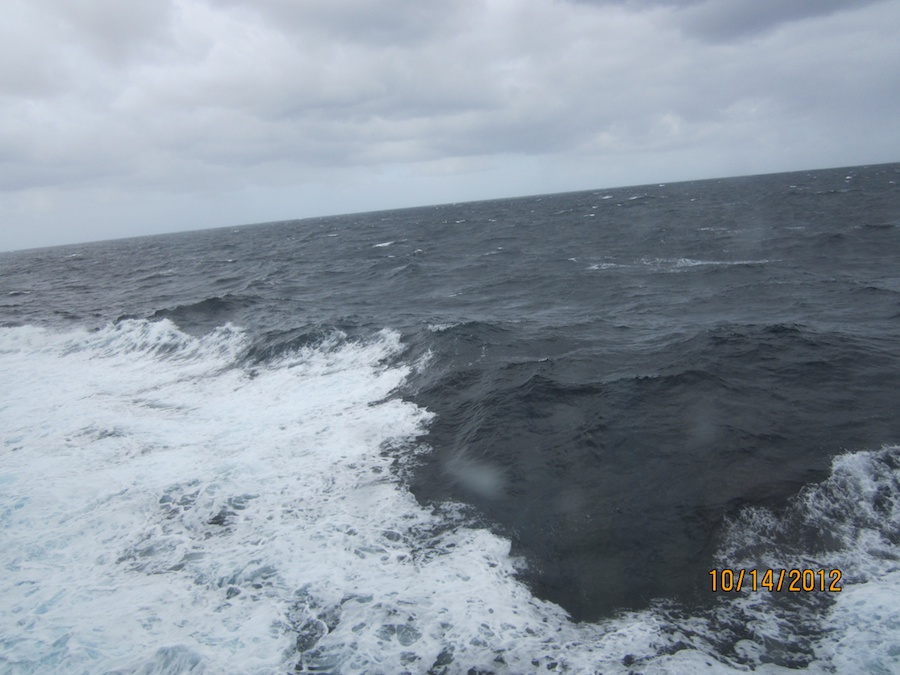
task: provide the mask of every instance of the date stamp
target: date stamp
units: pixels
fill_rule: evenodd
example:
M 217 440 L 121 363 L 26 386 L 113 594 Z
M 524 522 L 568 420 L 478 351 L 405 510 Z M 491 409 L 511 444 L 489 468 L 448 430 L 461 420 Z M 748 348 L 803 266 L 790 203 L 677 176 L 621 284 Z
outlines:
M 710 570 L 712 592 L 739 592 L 746 590 L 753 592 L 759 591 L 804 593 L 819 592 L 839 592 L 843 589 L 840 584 L 843 574 L 839 569 L 780 569 L 767 569 L 763 570 L 751 569 L 735 569 L 726 568 Z

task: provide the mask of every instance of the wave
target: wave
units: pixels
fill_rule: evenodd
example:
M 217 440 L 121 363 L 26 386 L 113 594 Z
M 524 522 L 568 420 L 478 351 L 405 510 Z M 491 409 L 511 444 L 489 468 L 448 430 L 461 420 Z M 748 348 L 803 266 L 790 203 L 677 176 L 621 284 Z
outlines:
M 253 307 L 261 303 L 262 299 L 256 296 L 229 294 L 219 296 L 213 296 L 200 301 L 157 310 L 147 318 L 152 321 L 163 319 L 169 319 L 185 330 L 205 332 L 214 328 L 225 320 L 229 320 L 238 313 Z
M 874 451 L 846 452 L 834 458 L 828 480 L 804 487 L 783 509 L 746 508 L 730 520 L 716 566 L 736 570 L 814 570 L 818 579 L 827 577 L 827 593 L 780 592 L 744 590 L 715 610 L 712 615 L 719 626 L 728 628 L 731 640 L 730 654 L 746 665 L 773 663 L 793 668 L 813 665 L 815 670 L 832 668 L 836 672 L 894 672 L 900 664 L 900 656 L 894 646 L 900 610 L 900 516 L 900 447 L 893 446 Z M 800 581 L 812 584 L 812 574 Z M 862 649 L 859 640 L 866 640 Z
M 791 609 L 752 613 L 754 607 L 787 601 L 762 594 L 722 595 L 712 609 L 664 601 L 600 621 L 573 623 L 561 607 L 536 597 L 519 576 L 523 566 L 507 539 L 481 527 L 468 510 L 453 502 L 423 506 L 413 498 L 397 471 L 431 449 L 422 443 L 434 414 L 398 395 L 415 367 L 401 358 L 405 348 L 398 334 L 384 329 L 362 337 L 306 342 L 250 364 L 247 335 L 228 324 L 199 337 L 186 334 L 168 321 L 125 320 L 97 331 L 54 332 L 30 326 L 0 329 L 0 367 L 10 384 L 0 394 L 0 526 L 3 530 L 0 631 L 0 668 L 13 672 L 182 672 L 261 673 L 286 672 L 598 672 L 692 673 L 698 670 L 777 672 L 804 662 L 821 672 L 896 668 L 889 618 L 899 612 L 896 537 L 900 449 L 838 456 L 828 481 L 809 487 L 782 511 L 738 510 L 716 564 L 843 566 L 847 582 L 840 596 L 820 600 L 811 625 L 790 623 Z M 832 532 L 831 549 L 805 543 L 803 526 Z M 558 386 L 531 377 L 535 392 Z M 738 632 L 743 616 L 756 617 Z
M 890 367 L 889 341 L 823 331 L 799 324 L 725 325 L 684 334 L 667 335 L 648 345 L 582 338 L 579 325 L 560 331 L 505 330 L 506 326 L 471 321 L 431 332 L 432 359 L 426 371 L 414 377 L 414 400 L 436 414 L 425 438 L 433 450 L 419 458 L 408 479 L 415 495 L 425 503 L 456 500 L 473 505 L 496 531 L 511 539 L 514 551 L 533 563 L 519 575 L 539 596 L 560 604 L 577 620 L 596 620 L 624 608 L 643 608 L 659 597 L 695 598 L 698 568 L 710 560 L 724 516 L 744 506 L 780 504 L 807 482 L 825 477 L 832 456 L 843 448 L 865 445 L 869 437 L 889 438 L 894 414 L 885 373 Z
M 655 268 L 670 270 L 677 270 L 686 268 L 701 267 L 756 266 L 765 265 L 774 261 L 766 259 L 732 260 L 701 260 L 689 258 L 656 258 L 654 259 L 643 259 L 641 262 L 645 265 Z

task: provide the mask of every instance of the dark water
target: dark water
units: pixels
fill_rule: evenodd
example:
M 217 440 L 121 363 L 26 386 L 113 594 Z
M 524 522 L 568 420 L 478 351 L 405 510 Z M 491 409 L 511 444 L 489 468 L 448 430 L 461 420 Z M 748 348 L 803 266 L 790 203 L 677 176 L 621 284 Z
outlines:
M 560 604 L 575 621 L 595 621 L 666 598 L 689 606 L 711 604 L 708 573 L 727 545 L 729 524 L 753 507 L 782 511 L 803 488 L 829 478 L 834 457 L 900 443 L 900 164 L 539 196 L 335 217 L 2 254 L 0 258 L 0 326 L 40 326 L 59 331 L 167 319 L 188 335 L 203 336 L 228 323 L 247 331 L 240 366 L 251 371 L 341 333 L 347 341 L 367 340 L 384 328 L 399 332 L 402 348 L 392 362 L 419 363 L 396 394 L 433 414 L 416 461 L 395 463 L 394 470 L 423 506 L 456 502 L 471 506 L 467 518 L 512 541 L 512 553 L 528 563 L 519 574 L 536 596 Z M 828 548 L 831 534 L 824 530 L 809 549 Z

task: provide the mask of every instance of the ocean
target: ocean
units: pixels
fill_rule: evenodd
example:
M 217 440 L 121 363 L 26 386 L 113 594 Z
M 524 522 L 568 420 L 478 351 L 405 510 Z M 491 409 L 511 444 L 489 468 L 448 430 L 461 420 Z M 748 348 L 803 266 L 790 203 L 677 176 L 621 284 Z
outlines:
M 895 673 L 900 665 L 900 163 L 537 196 L 310 219 L 3 253 L 0 267 L 0 673 L 733 673 Z

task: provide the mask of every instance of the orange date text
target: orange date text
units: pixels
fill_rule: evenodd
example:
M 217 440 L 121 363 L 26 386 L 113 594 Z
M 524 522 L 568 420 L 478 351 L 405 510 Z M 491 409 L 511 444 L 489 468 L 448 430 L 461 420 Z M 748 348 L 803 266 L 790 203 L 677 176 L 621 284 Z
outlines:
M 840 584 L 843 575 L 839 569 L 767 569 L 763 570 L 751 569 L 735 569 L 725 568 L 710 570 L 712 592 L 726 592 L 757 591 L 805 593 L 814 592 L 839 592 L 843 589 Z

